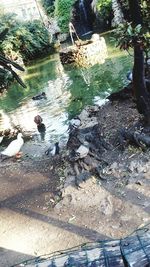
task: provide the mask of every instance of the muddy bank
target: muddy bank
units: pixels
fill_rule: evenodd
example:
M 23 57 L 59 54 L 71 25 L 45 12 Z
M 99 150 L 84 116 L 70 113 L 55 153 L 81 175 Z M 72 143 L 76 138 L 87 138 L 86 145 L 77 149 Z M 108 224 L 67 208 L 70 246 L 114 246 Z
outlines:
M 101 107 L 88 107 L 80 114 L 81 124 L 80 129 L 91 127 L 98 123 L 101 125 L 101 135 L 109 147 L 103 147 L 102 157 L 98 160 L 92 157 L 92 162 L 107 162 L 102 167 L 99 172 L 93 172 L 93 168 L 85 170 L 85 164 L 81 165 L 79 169 L 80 180 L 78 180 L 78 187 L 75 181 L 77 175 L 72 164 L 68 159 L 70 153 L 72 149 L 64 149 L 59 156 L 53 158 L 47 157 L 44 153 L 46 147 L 32 142 L 27 142 L 22 149 L 24 154 L 20 161 L 14 161 L 11 159 L 0 163 L 0 175 L 1 187 L 0 192 L 1 200 L 0 233 L 1 239 L 0 244 L 1 248 L 0 253 L 0 266 L 11 266 L 19 262 L 30 258 L 75 246 L 85 242 L 98 240 L 124 237 L 140 226 L 149 222 L 150 203 L 149 199 L 150 179 L 150 152 L 148 148 L 144 151 L 140 148 L 126 143 L 123 150 L 118 143 L 118 131 L 124 127 L 129 127 L 139 120 L 139 115 L 136 110 L 134 104 L 131 100 L 127 99 L 122 101 L 109 102 L 105 105 Z M 82 175 L 85 171 L 88 174 L 84 180 Z M 87 161 L 86 166 L 91 166 L 91 161 Z M 80 163 L 84 160 L 80 158 Z M 84 141 L 81 137 L 80 142 Z

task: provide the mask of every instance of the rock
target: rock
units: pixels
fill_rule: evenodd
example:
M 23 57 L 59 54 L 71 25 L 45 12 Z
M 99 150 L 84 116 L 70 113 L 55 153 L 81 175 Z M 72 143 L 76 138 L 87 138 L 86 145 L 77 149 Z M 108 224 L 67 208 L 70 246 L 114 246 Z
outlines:
M 113 169 L 117 169 L 118 165 L 117 162 L 113 162 L 115 163 L 111 164 L 110 168 L 113 170 Z
M 64 196 L 61 202 L 62 207 L 64 204 L 64 206 L 68 206 L 68 204 L 70 204 L 72 200 L 72 195 L 70 194 L 68 194 Z
M 67 178 L 65 182 L 64 188 L 65 188 L 71 185 L 72 186 L 73 185 L 74 187 L 75 181 L 75 176 L 71 175 L 66 177 Z
M 76 185 L 82 187 L 81 183 L 86 181 L 87 179 L 91 177 L 91 174 L 88 172 L 86 171 L 82 173 L 77 176 L 76 177 Z
M 81 145 L 76 151 L 77 154 L 79 154 L 79 158 L 83 158 L 87 156 L 89 152 L 89 147 L 85 145 Z
M 137 167 L 137 162 L 135 161 L 131 161 L 130 166 L 128 167 L 130 172 L 136 171 L 135 170 Z
M 112 215 L 113 211 L 113 205 L 111 201 L 110 196 L 109 196 L 105 198 L 104 198 L 101 203 L 100 206 L 100 212 L 101 212 L 105 215 Z
M 91 109 L 92 108 L 86 107 L 81 113 L 79 116 L 79 119 L 80 117 L 82 123 L 82 127 L 80 128 L 88 127 L 92 127 L 99 122 L 97 122 L 97 117 L 93 116 L 95 117 L 92 116 L 91 118 Z M 93 112 L 97 112 L 99 108 L 97 107 L 96 107 L 93 109 L 92 107 L 93 111 Z

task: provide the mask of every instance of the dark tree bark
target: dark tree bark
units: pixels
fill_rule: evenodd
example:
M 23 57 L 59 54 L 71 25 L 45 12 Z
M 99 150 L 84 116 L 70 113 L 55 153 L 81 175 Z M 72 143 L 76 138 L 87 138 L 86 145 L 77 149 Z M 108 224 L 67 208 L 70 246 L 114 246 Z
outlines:
M 150 125 L 150 96 L 146 88 L 145 77 L 144 57 L 144 53 L 143 49 L 141 45 L 136 38 L 134 41 L 134 58 L 133 77 L 133 81 L 134 93 L 136 98 L 137 108 L 140 113 L 144 115 L 145 120 L 146 124 Z M 141 0 L 129 0 L 129 5 L 130 13 L 132 21 L 134 27 L 139 24 L 141 24 L 142 26 L 143 20 L 142 22 L 142 17 L 140 5 Z

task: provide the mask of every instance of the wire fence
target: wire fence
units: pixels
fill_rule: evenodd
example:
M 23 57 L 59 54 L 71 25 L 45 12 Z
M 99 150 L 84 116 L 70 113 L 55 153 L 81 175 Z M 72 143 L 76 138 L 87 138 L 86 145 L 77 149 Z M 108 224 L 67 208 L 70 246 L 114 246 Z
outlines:
M 141 228 L 137 229 L 131 234 L 127 237 L 123 239 L 111 240 L 92 242 L 86 243 L 76 247 L 66 250 L 60 251 L 46 255 L 41 256 L 21 263 L 11 267 L 21 267 L 25 266 L 32 267 L 90 267 L 150 267 L 150 223 L 145 226 Z

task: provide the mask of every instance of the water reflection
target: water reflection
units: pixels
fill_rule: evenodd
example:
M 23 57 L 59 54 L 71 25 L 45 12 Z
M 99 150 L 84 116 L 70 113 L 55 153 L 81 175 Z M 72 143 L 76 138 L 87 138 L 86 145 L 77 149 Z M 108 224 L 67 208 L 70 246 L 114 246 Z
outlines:
M 13 128 L 14 125 L 18 125 L 26 131 L 30 131 L 33 133 L 38 133 L 37 126 L 34 122 L 34 117 L 39 115 L 43 118 L 43 122 L 46 126 L 46 132 L 44 137 L 42 133 L 42 138 L 45 138 L 47 141 L 51 139 L 55 140 L 59 137 L 64 137 L 68 127 L 65 122 L 67 121 L 68 115 L 65 110 L 68 103 L 70 97 L 70 93 L 66 90 L 70 83 L 69 78 L 63 70 L 63 68 L 58 59 L 57 54 L 54 61 L 54 57 L 51 59 L 43 61 L 39 64 L 35 65 L 35 68 L 32 66 L 27 69 L 27 72 L 25 77 L 25 81 L 28 89 L 24 90 L 17 85 L 13 86 L 8 93 L 5 98 L 1 100 L 1 106 L 3 110 L 1 111 L 0 124 L 0 129 Z M 46 93 L 46 97 L 38 100 L 33 100 L 32 97 L 41 91 Z M 38 72 L 38 76 L 33 75 Z
M 67 128 L 68 130 L 67 120 L 80 113 L 85 105 L 91 105 L 95 100 L 97 104 L 107 97 L 110 92 L 115 91 L 122 87 L 126 82 L 126 73 L 131 67 L 132 59 L 123 52 L 121 52 L 113 46 L 106 37 L 106 41 L 108 46 L 108 57 L 104 65 L 95 65 L 88 69 L 79 69 L 71 67 L 63 67 L 60 62 L 58 53 L 52 56 L 35 62 L 27 68 L 27 70 L 23 78 L 28 88 L 23 89 L 17 84 L 14 85 L 4 97 L 0 98 L 0 130 L 13 127 L 15 125 L 19 125 L 26 131 L 30 131 L 35 134 L 40 135 L 35 122 L 33 121 L 35 116 L 40 115 L 43 119 L 46 129 L 45 136 L 41 136 L 46 142 L 50 140 L 54 142 L 67 137 Z M 35 101 L 31 98 L 43 92 L 45 92 L 46 98 Z

